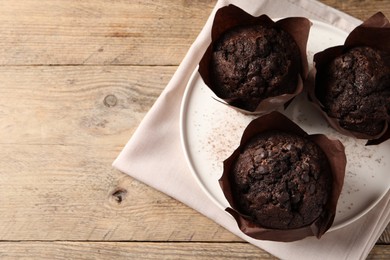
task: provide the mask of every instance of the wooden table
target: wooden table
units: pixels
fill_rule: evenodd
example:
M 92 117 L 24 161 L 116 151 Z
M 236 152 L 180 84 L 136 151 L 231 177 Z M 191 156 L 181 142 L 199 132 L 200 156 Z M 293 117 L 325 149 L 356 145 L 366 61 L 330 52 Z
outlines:
M 174 1 L 164 0 L 124 1 L 94 0 L 25 0 L 21 1 L 1 0 L 0 6 L 0 259 L 29 258 L 62 259 L 118 258 L 137 259 L 141 258 L 160 259 L 260 258 L 273 259 L 271 255 L 241 240 L 210 220 L 190 208 L 112 168 L 111 164 L 168 82 L 180 62 L 205 23 L 216 0 L 190 0 Z M 380 9 L 390 18 L 390 5 L 388 0 L 323 0 L 323 2 L 361 19 L 367 18 Z M 370 258 L 390 258 L 390 228 L 388 227 L 370 254 Z

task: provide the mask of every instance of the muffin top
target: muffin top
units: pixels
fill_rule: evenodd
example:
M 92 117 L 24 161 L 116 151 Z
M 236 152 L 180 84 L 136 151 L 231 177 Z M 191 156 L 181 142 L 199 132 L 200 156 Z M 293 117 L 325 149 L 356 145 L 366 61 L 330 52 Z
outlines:
M 324 72 L 319 71 L 318 73 L 325 73 L 316 84 L 325 84 L 321 88 L 324 93 L 319 93 L 318 97 L 324 105 L 324 109 L 328 116 L 336 118 L 339 122 L 340 126 L 346 129 L 367 134 L 373 136 L 381 133 L 384 128 L 386 122 L 390 117 L 390 66 L 386 65 L 378 50 L 368 47 L 356 47 L 332 60 Z
M 240 212 L 250 217 L 253 222 L 265 227 L 275 229 L 292 229 L 309 225 L 321 215 L 331 193 L 332 178 L 329 163 L 322 150 L 313 142 L 303 137 L 285 132 L 276 131 L 262 133 L 254 137 L 246 144 L 238 157 L 232 170 L 231 180 L 233 197 Z
M 248 25 L 234 27 L 223 34 L 216 42 L 214 46 L 212 58 L 213 76 L 213 81 L 216 87 L 215 91 L 218 96 L 224 99 L 230 99 L 234 100 L 232 105 L 251 111 L 255 110 L 260 101 L 266 98 L 294 92 L 300 68 L 300 54 L 298 46 L 290 34 L 280 29 L 264 27 L 260 25 Z

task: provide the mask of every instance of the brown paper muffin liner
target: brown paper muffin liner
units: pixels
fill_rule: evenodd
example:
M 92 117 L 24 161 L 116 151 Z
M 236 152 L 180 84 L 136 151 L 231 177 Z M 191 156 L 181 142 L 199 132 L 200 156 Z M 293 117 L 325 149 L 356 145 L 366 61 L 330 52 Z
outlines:
M 285 104 L 287 105 L 295 96 L 302 92 L 303 88 L 303 83 L 308 75 L 308 65 L 306 51 L 306 47 L 311 23 L 308 19 L 301 17 L 292 17 L 283 19 L 275 22 L 266 15 L 255 17 L 247 13 L 241 9 L 233 5 L 229 5 L 219 9 L 216 13 L 213 23 L 211 33 L 212 40 L 199 64 L 199 72 L 206 85 L 222 100 L 229 106 L 245 114 L 263 114 L 277 109 Z M 290 94 L 284 94 L 277 96 L 267 98 L 261 101 L 253 112 L 231 105 L 236 100 L 232 99 L 224 99 L 218 96 L 213 83 L 212 72 L 212 66 L 211 62 L 213 53 L 214 44 L 224 32 L 236 26 L 243 25 L 253 25 L 258 24 L 273 28 L 281 29 L 290 34 L 296 42 L 300 52 L 300 65 L 299 72 L 297 76 L 297 85 L 294 92 Z
M 239 147 L 235 150 L 231 156 L 224 161 L 224 168 L 222 176 L 219 181 L 222 190 L 231 207 L 226 209 L 235 219 L 241 231 L 247 235 L 255 239 L 287 242 L 299 240 L 309 236 L 315 236 L 319 238 L 331 227 L 336 213 L 337 202 L 341 192 L 344 181 L 346 163 L 346 159 L 344 147 L 340 141 L 328 139 L 325 135 L 319 134 L 310 135 L 303 131 L 300 127 L 285 116 L 278 112 L 270 112 L 272 113 L 259 117 L 251 122 L 244 131 L 242 137 Z M 271 229 L 254 224 L 249 216 L 240 213 L 234 198 L 231 185 L 231 172 L 240 153 L 240 151 L 251 138 L 258 134 L 271 130 L 278 130 L 298 135 L 306 138 L 317 144 L 324 152 L 329 162 L 332 176 L 332 192 L 323 212 L 312 224 L 295 229 Z
M 346 39 L 344 45 L 331 47 L 314 55 L 314 61 L 315 65 L 309 76 L 308 80 L 305 82 L 305 86 L 308 92 L 309 99 L 314 105 L 323 115 L 331 126 L 337 131 L 344 135 L 351 136 L 360 139 L 368 139 L 367 145 L 379 144 L 390 138 L 390 131 L 389 122 L 390 118 L 386 121 L 382 132 L 374 136 L 363 133 L 350 130 L 343 128 L 339 123 L 338 119 L 328 116 L 322 104 L 317 95 L 320 91 L 321 84 L 317 83 L 321 81 L 321 72 L 326 68 L 328 64 L 336 58 L 352 48 L 359 46 L 369 46 L 382 52 L 382 57 L 387 65 L 390 66 L 390 24 L 387 18 L 380 12 L 378 12 L 352 31 Z

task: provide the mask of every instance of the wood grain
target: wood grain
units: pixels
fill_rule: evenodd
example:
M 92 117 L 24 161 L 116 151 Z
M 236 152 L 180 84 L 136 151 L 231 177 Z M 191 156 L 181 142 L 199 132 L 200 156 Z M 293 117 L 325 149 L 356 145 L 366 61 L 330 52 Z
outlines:
M 0 34 L 2 38 L 0 45 L 0 65 L 50 65 L 55 64 L 68 65 L 95 64 L 120 65 L 178 65 L 204 25 L 216 1 L 212 0 L 177 1 L 165 0 L 155 1 L 151 0 L 135 1 L 114 1 L 107 5 L 107 0 L 89 0 L 81 2 L 62 0 L 27 0 L 22 2 L 14 1 L 0 1 L 0 9 L 3 13 L 0 17 Z M 388 0 L 378 0 L 374 1 L 366 0 L 324 0 L 323 2 L 361 19 L 366 19 L 377 11 L 381 11 L 390 16 L 390 9 Z
M 0 240 L 121 240 L 180 241 L 229 241 L 238 239 L 224 229 L 176 201 L 112 169 L 111 164 L 148 109 L 154 102 L 176 68 L 172 67 L 148 67 L 96 66 L 14 67 L 0 67 L 0 82 L 8 82 L 0 90 L 0 116 L 11 119 L 0 124 L 0 184 Z
M 390 244 L 390 223 L 389 223 L 382 234 L 378 240 L 378 243 L 381 244 Z
M 112 169 L 111 164 L 121 148 L 74 145 L 12 145 L 1 145 L 0 155 L 3 159 L 0 163 L 0 196 L 1 200 L 0 211 L 0 240 L 14 241 L 25 240 L 52 240 L 135 241 L 240 241 L 235 236 L 218 225 L 177 201 L 150 188 L 121 173 Z
M 107 242 L 103 243 L 89 242 L 91 243 L 69 242 L 41 243 L 40 242 L 31 242 L 27 243 L 0 243 L 0 259 L 19 259 L 23 257 L 30 257 L 33 259 L 54 259 L 52 260 L 66 259 L 142 259 L 209 259 L 277 259 L 266 252 L 259 251 L 256 247 L 246 243 L 148 243 L 144 242 L 122 243 L 113 243 Z
M 3 0 L 0 4 L 0 123 L 0 259 L 92 259 L 130 259 L 226 259 L 275 259 L 271 255 L 241 240 L 215 223 L 177 201 L 113 169 L 111 164 L 168 82 L 181 60 L 207 20 L 217 0 L 158 0 L 128 1 L 92 0 L 80 1 L 58 0 L 33 0 L 17 1 Z M 388 0 L 323 0 L 322 2 L 364 20 L 379 10 L 390 16 L 390 5 Z M 389 225 L 378 242 L 387 245 L 376 245 L 367 259 L 385 259 L 389 257 L 390 229 Z
M 323 3 L 336 8 L 337 9 L 353 16 L 362 20 L 364 20 L 368 18 L 377 12 L 381 11 L 388 17 L 390 17 L 390 5 L 388 0 L 374 0 L 376 1 L 368 0 L 358 0 L 360 1 L 352 0 L 322 0 Z
M 13 120 L 4 120 L 0 126 L 0 144 L 15 144 L 78 145 L 101 146 L 105 145 L 118 146 L 123 146 L 170 79 L 176 68 L 168 66 L 161 67 L 117 66 L 4 66 L 0 68 L 0 114 L 4 118 Z
M 205 23 L 216 1 L 173 1 L 169 0 L 117 1 L 95 0 L 78 1 L 58 0 L 27 0 L 23 1 L 0 1 L 0 34 L 2 38 L 0 45 L 0 65 L 37 65 L 59 64 L 63 65 L 96 64 L 167 65 L 177 65 L 181 60 Z
M 278 259 L 266 252 L 248 243 L 201 243 L 195 242 L 189 243 L 185 242 L 181 243 L 170 243 L 130 242 L 31 242 L 20 242 L 16 243 L 8 242 L 0 242 L 0 257 L 2 260 L 25 259 L 51 259 L 55 260 L 68 259 L 78 259 L 82 260 L 93 259 L 170 259 L 197 259 L 201 260 L 218 259 Z M 367 258 L 371 260 L 380 259 L 388 259 L 390 252 L 389 246 L 376 245 L 372 250 Z

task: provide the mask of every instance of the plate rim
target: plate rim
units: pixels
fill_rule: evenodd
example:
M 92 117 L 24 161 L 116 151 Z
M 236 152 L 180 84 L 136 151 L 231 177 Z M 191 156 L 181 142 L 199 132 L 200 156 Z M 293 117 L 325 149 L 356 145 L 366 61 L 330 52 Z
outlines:
M 188 110 L 188 103 L 191 96 L 189 93 L 193 91 L 195 79 L 200 78 L 201 77 L 198 71 L 199 65 L 197 65 L 190 77 L 185 87 L 180 107 L 180 116 L 179 120 L 180 134 L 181 145 L 184 153 L 186 162 L 188 167 L 190 168 L 191 174 L 196 181 L 198 185 L 201 189 L 212 202 L 219 208 L 225 211 L 225 207 L 213 196 L 206 186 L 202 181 L 199 176 L 194 166 L 194 162 L 189 153 L 189 149 L 188 138 L 186 138 L 187 128 L 185 117 L 185 114 Z M 377 197 L 376 200 L 363 210 L 359 212 L 359 213 L 336 225 L 332 224 L 332 225 L 327 232 L 331 232 L 339 229 L 343 227 L 348 226 L 367 214 L 369 212 L 389 193 L 390 189 L 390 185 L 388 185 L 387 190 Z M 346 38 L 349 33 L 339 28 L 327 23 L 313 19 L 309 19 L 313 25 L 325 27 L 329 30 L 337 31 L 344 34 Z M 281 19 L 278 18 L 274 20 Z M 308 49 L 305 51 L 309 51 Z

